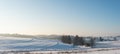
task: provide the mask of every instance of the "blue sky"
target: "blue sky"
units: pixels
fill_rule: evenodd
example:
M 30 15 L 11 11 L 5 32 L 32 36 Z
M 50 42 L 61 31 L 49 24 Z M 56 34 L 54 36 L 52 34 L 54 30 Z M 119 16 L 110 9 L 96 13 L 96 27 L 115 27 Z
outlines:
M 12 33 L 29 34 L 65 34 L 71 34 L 76 35 L 74 34 L 83 35 L 120 35 L 120 1 L 118 0 L 0 0 L 0 33 Z

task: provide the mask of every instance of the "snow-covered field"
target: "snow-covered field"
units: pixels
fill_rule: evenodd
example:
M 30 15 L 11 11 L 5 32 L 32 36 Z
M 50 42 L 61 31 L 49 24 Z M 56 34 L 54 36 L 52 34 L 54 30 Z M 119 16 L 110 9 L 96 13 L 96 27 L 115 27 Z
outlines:
M 31 38 L 26 38 L 14 37 L 10 37 L 0 36 L 0 53 L 3 53 L 5 51 L 9 51 L 7 52 L 14 51 L 30 51 L 30 53 L 51 53 L 51 52 L 55 54 L 60 53 L 72 53 L 72 54 L 76 53 L 80 54 L 78 53 L 85 54 L 108 54 L 106 53 L 113 54 L 120 54 L 120 43 L 119 39 L 118 41 L 109 41 L 97 42 L 95 48 L 92 48 L 83 46 L 73 47 L 73 45 L 65 44 L 61 42 L 60 41 L 60 40 L 53 39 L 39 38 L 35 37 Z
M 5 51 L 3 50 L 9 51 L 13 50 L 14 52 L 14 50 L 19 51 L 24 51 L 37 50 L 45 51 L 48 50 L 66 50 L 77 49 L 75 48 L 79 49 L 81 48 L 77 47 L 76 48 L 71 45 L 67 44 L 65 44 L 61 42 L 58 40 L 52 39 L 38 38 L 24 38 L 12 37 L 8 37 L 0 36 L 0 51 Z

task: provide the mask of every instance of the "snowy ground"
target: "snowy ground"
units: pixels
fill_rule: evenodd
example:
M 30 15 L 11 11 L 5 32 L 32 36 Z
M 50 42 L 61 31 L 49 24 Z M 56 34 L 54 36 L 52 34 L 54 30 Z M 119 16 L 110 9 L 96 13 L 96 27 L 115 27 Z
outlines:
M 49 53 L 56 54 L 120 54 L 120 49 L 101 49 L 103 50 L 99 49 L 96 49 L 92 50 L 83 50 L 85 51 L 78 50 L 66 51 L 40 51 L 42 52 L 38 51 L 30 52 L 29 53 L 33 54 L 38 53 L 51 54 Z
M 120 40 L 116 41 L 109 41 L 97 42 L 95 48 L 120 48 Z
M 56 52 L 56 54 L 59 53 L 70 53 L 68 52 L 75 54 L 73 53 L 77 53 L 80 54 L 78 53 L 87 54 L 107 54 L 107 53 L 111 54 L 109 53 L 114 54 L 120 54 L 120 41 L 109 41 L 97 42 L 95 48 L 85 47 L 84 46 L 74 47 L 72 45 L 66 44 L 63 43 L 58 40 L 53 39 L 37 38 L 36 37 L 32 38 L 26 38 L 10 37 L 0 36 L 0 53 L 1 53 L 5 51 L 9 51 L 7 52 L 14 51 L 30 51 L 30 53 L 37 53 L 35 52 L 42 53 L 51 53 L 51 52 L 55 54 Z
M 3 50 L 9 51 L 13 51 L 11 50 L 15 51 L 13 50 L 20 51 L 24 51 L 37 50 L 45 51 L 48 50 L 65 50 L 78 49 L 82 49 L 79 47 L 74 47 L 71 45 L 62 43 L 58 40 L 52 39 L 38 38 L 24 38 L 12 37 L 8 37 L 0 36 L 0 51 L 5 51 Z

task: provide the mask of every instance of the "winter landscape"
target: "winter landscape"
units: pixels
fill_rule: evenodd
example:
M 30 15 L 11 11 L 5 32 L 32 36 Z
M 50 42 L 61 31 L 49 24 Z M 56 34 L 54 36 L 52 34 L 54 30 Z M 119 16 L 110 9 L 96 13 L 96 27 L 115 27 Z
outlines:
M 72 40 L 73 39 L 76 37 L 71 35 L 71 36 L 70 35 L 63 35 L 67 37 L 70 36 L 71 37 L 71 40 L 68 41 L 72 41 L 71 43 L 68 43 L 67 42 L 66 43 L 62 41 L 63 39 L 62 39 L 62 35 L 47 35 L 46 36 L 44 35 L 43 37 L 42 35 L 36 35 L 36 36 L 32 36 L 32 35 L 20 35 L 20 34 L 2 34 L 2 36 L 0 36 L 0 53 L 9 54 L 11 53 L 11 54 L 13 53 L 16 54 L 16 53 L 24 53 L 27 54 L 28 53 L 28 54 L 35 54 L 36 53 L 42 54 L 43 53 L 43 54 L 93 54 L 94 53 L 94 54 L 106 54 L 106 53 L 109 53 L 109 54 L 119 54 L 120 53 L 119 51 L 120 51 L 120 36 L 114 36 L 113 38 L 112 36 L 108 36 L 108 37 L 94 37 L 94 45 L 91 47 L 91 45 L 80 45 L 80 44 L 72 43 L 72 42 L 74 42 L 74 40 Z M 86 40 L 88 42 L 90 38 L 87 37 L 83 37 L 84 39 L 83 40 L 84 40 L 84 44 Z M 67 40 L 67 39 L 64 39 Z M 80 40 L 79 41 L 80 42 Z M 50 37 L 49 37 L 50 36 Z M 92 37 L 93 38 L 93 37 Z M 86 39 L 85 39 L 86 38 Z M 75 44 L 76 44 L 76 45 Z
M 120 54 L 120 0 L 0 0 L 0 54 Z

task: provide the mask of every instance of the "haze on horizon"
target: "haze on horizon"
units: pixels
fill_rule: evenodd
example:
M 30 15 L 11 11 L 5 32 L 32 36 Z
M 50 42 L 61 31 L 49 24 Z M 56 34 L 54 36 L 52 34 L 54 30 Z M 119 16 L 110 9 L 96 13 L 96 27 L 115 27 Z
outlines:
M 0 0 L 0 33 L 12 33 L 29 34 L 46 34 L 44 35 L 53 34 L 70 34 L 77 35 L 75 34 L 82 35 L 120 35 L 120 1 L 118 0 Z

